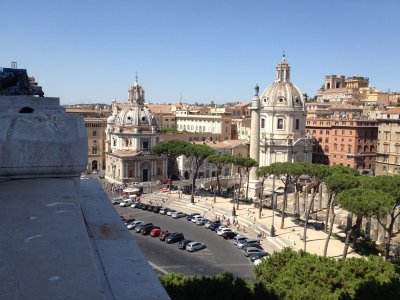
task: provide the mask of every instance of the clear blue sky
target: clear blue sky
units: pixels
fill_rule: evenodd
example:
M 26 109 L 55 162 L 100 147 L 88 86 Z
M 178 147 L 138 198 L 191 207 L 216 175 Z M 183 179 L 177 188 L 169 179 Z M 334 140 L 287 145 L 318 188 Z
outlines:
M 285 49 L 287 61 L 292 65 L 292 81 L 304 92 L 313 96 L 323 83 L 324 76 L 332 74 L 351 76 L 356 74 L 370 78 L 370 85 L 383 90 L 400 91 L 400 0 L 348 0 L 326 1 L 319 0 L 255 1 L 213 0 L 168 0 L 59 1 L 2 1 L 0 5 L 0 66 L 8 67 L 11 61 L 18 61 L 18 67 L 28 69 L 28 74 L 35 76 L 44 89 L 46 96 L 59 96 L 62 104 L 83 103 L 110 103 L 114 97 L 121 101 L 126 101 L 128 89 L 138 71 L 139 81 L 146 91 L 146 101 L 159 102 L 179 102 L 181 91 L 185 102 L 223 103 L 227 101 L 249 102 L 253 95 L 255 83 L 259 83 L 261 91 L 274 81 L 275 68 Z

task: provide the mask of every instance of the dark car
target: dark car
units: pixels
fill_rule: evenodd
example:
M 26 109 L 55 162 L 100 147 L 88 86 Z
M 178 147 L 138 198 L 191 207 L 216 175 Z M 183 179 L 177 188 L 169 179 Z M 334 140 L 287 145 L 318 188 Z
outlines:
M 220 221 L 216 221 L 212 223 L 211 224 L 209 227 L 210 230 L 214 231 L 217 227 L 221 226 L 221 222 Z
M 146 235 L 150 234 L 151 230 L 155 228 L 159 228 L 158 226 L 150 225 L 148 226 L 147 226 L 143 228 L 142 227 L 141 233 L 142 235 Z
M 152 223 L 145 223 L 147 224 L 142 224 L 138 226 L 135 228 L 135 232 L 138 233 L 142 231 L 142 229 L 148 226 L 153 225 Z
M 193 213 L 189 215 L 186 217 L 187 222 L 188 221 L 191 221 L 192 217 L 193 217 L 197 215 L 201 215 L 198 213 Z
M 252 247 L 257 248 L 263 250 L 262 246 L 260 244 L 251 242 L 252 243 L 248 243 L 241 249 L 245 251 L 246 251 L 247 248 L 251 248 Z
M 161 206 L 154 206 L 153 209 L 154 214 L 155 213 L 159 213 L 161 208 Z
M 154 206 L 149 204 L 148 206 L 147 204 L 147 211 L 153 211 L 154 207 Z
M 256 260 L 269 255 L 269 253 L 265 252 L 261 252 L 259 253 L 253 254 L 249 256 L 251 261 L 254 262 Z
M 165 241 L 166 238 L 170 235 L 171 235 L 171 233 L 167 231 L 162 231 L 159 236 L 159 238 L 161 241 Z
M 127 225 L 132 222 L 135 221 L 135 218 L 128 218 L 130 219 L 125 219 L 124 222 L 125 225 Z
M 185 250 L 186 249 L 186 245 L 191 242 L 193 241 L 189 240 L 183 239 L 185 240 L 181 240 L 178 245 L 178 248 L 181 249 Z
M 147 206 L 149 205 L 142 203 L 141 207 L 139 207 L 143 210 L 147 210 Z
M 229 232 L 224 232 L 222 235 L 223 238 L 226 239 L 233 239 L 237 234 L 236 232 L 228 231 Z
M 166 238 L 165 241 L 168 244 L 178 242 L 184 239 L 184 237 L 183 233 L 173 232 L 175 233 L 173 233 Z

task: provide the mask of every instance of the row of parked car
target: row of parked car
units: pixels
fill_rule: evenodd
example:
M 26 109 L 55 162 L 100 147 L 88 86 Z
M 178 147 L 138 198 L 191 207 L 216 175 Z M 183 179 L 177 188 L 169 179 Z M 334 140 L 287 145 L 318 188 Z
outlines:
M 199 226 L 204 226 L 205 228 L 217 233 L 217 234 L 225 239 L 233 240 L 233 244 L 239 249 L 243 250 L 245 256 L 251 258 L 249 259 L 257 265 L 258 264 L 269 255 L 262 247 L 259 240 L 249 238 L 235 232 L 230 228 L 222 223 L 219 219 L 213 220 L 208 219 L 202 216 L 198 213 L 187 214 L 167 207 L 163 207 L 158 205 L 146 204 L 138 202 L 132 202 L 131 207 L 154 212 L 174 218 L 181 218 L 186 217 L 186 220 L 191 222 Z M 153 225 L 152 223 L 144 224 L 140 221 L 133 221 L 126 226 L 130 230 L 134 230 L 138 233 L 147 234 L 154 237 L 158 237 L 168 243 L 173 243 L 178 242 L 178 248 L 190 251 L 196 251 L 206 247 L 203 243 L 185 239 L 182 233 L 173 233 L 173 235 L 167 231 L 163 231 L 158 227 Z
M 183 233 L 179 232 L 174 232 L 172 233 L 167 230 L 163 230 L 158 226 L 157 226 L 152 223 L 145 223 L 145 222 L 133 219 L 124 220 L 126 226 L 128 230 L 133 230 L 137 233 L 141 233 L 143 235 L 149 235 L 152 237 L 158 237 L 161 241 L 165 241 L 166 244 L 178 243 L 178 248 L 184 250 L 191 252 L 194 252 L 206 248 L 205 244 L 201 242 L 189 240 L 184 237 Z M 167 209 L 162 207 L 139 203 L 135 203 L 138 205 L 133 207 L 149 211 L 153 211 L 155 213 L 166 214 L 174 218 L 186 216 L 186 214 L 182 215 L 183 213 Z
M 251 239 L 243 235 L 237 233 L 227 226 L 222 224 L 220 220 L 209 220 L 203 217 L 198 213 L 194 213 L 187 216 L 186 219 L 198 225 L 204 225 L 204 227 L 213 231 L 225 239 L 233 239 L 233 244 L 239 249 L 243 250 L 246 257 L 249 257 L 252 262 L 257 265 L 258 264 L 269 255 L 262 247 L 259 240 L 255 239 Z

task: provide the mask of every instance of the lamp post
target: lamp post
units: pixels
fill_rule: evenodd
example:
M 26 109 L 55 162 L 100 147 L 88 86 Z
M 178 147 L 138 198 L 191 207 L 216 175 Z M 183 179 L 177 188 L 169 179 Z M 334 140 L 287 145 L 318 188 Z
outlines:
M 275 171 L 273 176 L 272 199 L 272 223 L 270 233 L 271 237 L 275 236 L 274 220 L 275 204 Z

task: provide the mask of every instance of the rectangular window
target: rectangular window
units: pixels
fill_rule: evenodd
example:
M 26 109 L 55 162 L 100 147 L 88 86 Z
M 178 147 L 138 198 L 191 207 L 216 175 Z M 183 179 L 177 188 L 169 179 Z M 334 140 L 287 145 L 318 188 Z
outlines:
M 300 120 L 298 119 L 296 119 L 295 128 L 297 130 L 301 129 L 300 128 Z
M 265 119 L 261 119 L 261 128 L 264 128 L 265 126 Z
M 92 148 L 92 153 L 93 155 L 97 155 L 97 148 L 92 147 L 94 148 Z
M 277 129 L 283 129 L 284 124 L 284 120 L 281 118 L 279 118 L 277 124 Z
M 96 136 L 97 134 L 96 130 L 93 130 L 93 136 Z

